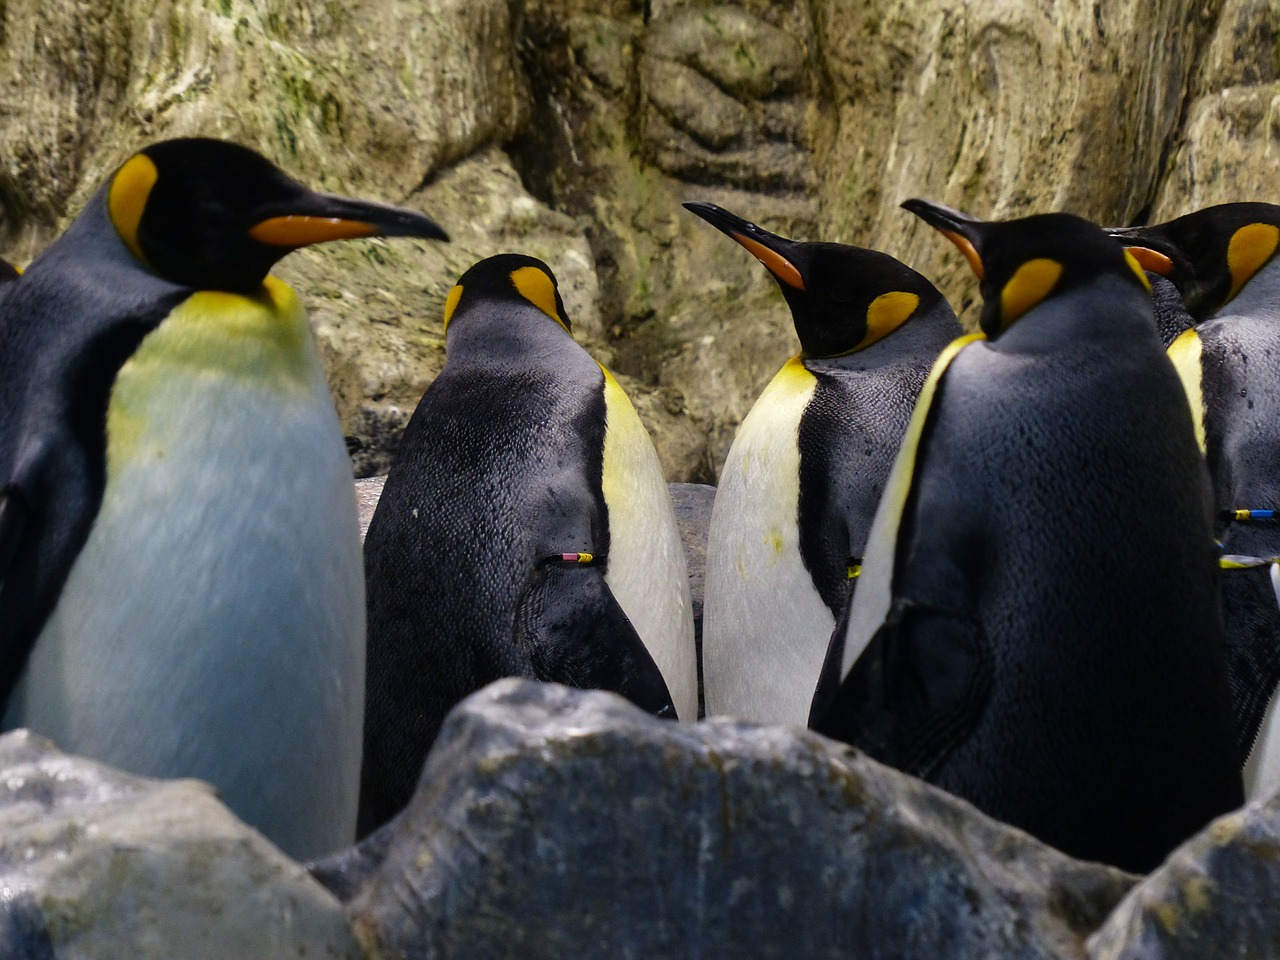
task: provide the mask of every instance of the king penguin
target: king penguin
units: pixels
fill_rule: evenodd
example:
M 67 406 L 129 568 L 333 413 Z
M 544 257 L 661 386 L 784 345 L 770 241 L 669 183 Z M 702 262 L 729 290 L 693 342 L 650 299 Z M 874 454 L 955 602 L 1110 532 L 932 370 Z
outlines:
M 887 254 L 842 244 L 788 241 L 711 203 L 693 202 L 684 205 L 755 255 L 776 280 L 790 309 L 801 349 L 772 380 L 739 427 L 720 476 L 708 536 L 703 635 L 704 685 L 708 715 L 727 714 L 758 721 L 805 725 L 821 667 L 838 617 L 846 607 L 878 500 L 920 388 L 935 358 L 962 331 L 948 303 L 927 279 Z
M 364 676 L 363 581 L 351 466 L 301 304 L 292 289 L 267 273 L 277 260 L 300 246 L 348 237 L 405 236 L 445 239 L 438 225 L 415 212 L 312 192 L 248 148 L 210 139 L 179 139 L 149 146 L 126 160 L 63 234 L 17 278 L 0 287 L 0 686 L 4 728 L 29 727 L 63 748 L 143 775 L 208 779 L 235 813 L 295 858 L 315 857 L 351 842 L 355 828 Z
M 1185 838 L 1243 800 L 1227 688 L 1208 480 L 1179 380 L 1157 337 L 1145 276 L 1137 263 L 1095 225 L 1065 213 L 988 223 L 925 200 L 903 204 L 954 242 L 982 282 L 982 333 L 960 338 L 945 349 L 926 381 L 876 515 L 843 642 L 833 646 L 813 708 L 813 728 L 865 748 L 874 756 L 968 800 L 984 811 L 1076 857 L 1147 872 Z
M 1148 270 L 1167 277 L 1179 291 L 1192 321 L 1168 347 L 1186 389 L 1214 487 L 1218 539 L 1223 545 L 1223 602 L 1230 680 L 1249 799 L 1265 797 L 1280 787 L 1280 558 L 1280 257 L 1280 206 L 1264 203 L 1231 203 L 1210 207 L 1159 225 L 1113 230 Z
M 684 554 L 665 482 L 650 438 L 618 382 L 574 340 L 555 278 L 545 263 L 525 255 L 505 254 L 482 260 L 463 273 L 445 302 L 446 361 L 408 423 L 365 540 L 369 622 L 367 703 L 359 830 L 362 835 L 387 821 L 408 803 L 431 745 L 449 708 L 468 694 L 501 677 L 521 676 L 579 687 L 613 690 L 659 716 L 696 720 L 697 696 L 692 611 Z

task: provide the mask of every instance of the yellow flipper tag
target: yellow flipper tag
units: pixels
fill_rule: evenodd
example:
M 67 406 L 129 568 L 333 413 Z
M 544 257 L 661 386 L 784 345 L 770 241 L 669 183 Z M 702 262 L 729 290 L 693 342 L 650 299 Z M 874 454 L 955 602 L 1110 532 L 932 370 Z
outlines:
M 1201 360 L 1202 342 L 1193 327 L 1179 335 L 1167 349 L 1167 353 L 1182 383 L 1191 411 L 1196 441 L 1203 456 L 1207 451 L 1205 422 L 1205 406 L 1203 397 Z
M 1240 228 L 1233 235 L 1228 245 L 1227 258 L 1228 266 L 1232 279 L 1232 285 L 1226 301 L 1233 300 L 1250 278 L 1271 258 L 1280 242 L 1280 228 L 1270 224 L 1254 223 Z
M 869 346 L 895 330 L 911 317 L 918 307 L 920 299 L 917 294 L 904 291 L 892 291 L 879 296 L 869 305 L 866 316 L 867 331 L 858 348 Z
M 555 285 L 545 271 L 533 266 L 525 266 L 514 270 L 511 274 L 512 283 L 523 297 L 541 310 L 567 330 L 569 326 L 559 313 Z
M 463 287 L 460 283 L 452 288 L 447 296 L 444 306 L 443 319 L 443 326 L 446 331 L 461 298 L 463 293 Z
M 1061 262 L 1046 258 L 1036 258 L 1021 265 L 1001 291 L 1001 328 L 1006 328 L 1026 312 L 1046 298 L 1053 290 L 1063 271 Z
M 143 263 L 147 261 L 141 250 L 138 238 L 138 230 L 149 195 L 158 179 L 158 171 L 154 162 L 144 154 L 138 153 L 123 165 L 112 180 L 107 200 L 110 219 L 121 239 L 135 256 Z

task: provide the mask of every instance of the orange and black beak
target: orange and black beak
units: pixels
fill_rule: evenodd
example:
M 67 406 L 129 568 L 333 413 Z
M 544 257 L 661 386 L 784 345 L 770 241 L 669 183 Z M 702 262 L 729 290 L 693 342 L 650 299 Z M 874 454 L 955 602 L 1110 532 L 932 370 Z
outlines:
M 412 237 L 448 241 L 448 234 L 431 219 L 415 211 L 384 204 L 307 191 L 301 194 L 295 201 L 281 205 L 281 211 L 265 211 L 271 214 L 257 221 L 248 231 L 252 239 L 266 245 L 291 249 L 334 240 L 370 237 Z
M 804 256 L 800 249 L 802 244 L 774 234 L 712 203 L 699 201 L 683 202 L 684 207 L 736 241 L 761 262 L 784 288 L 803 292 L 806 288 L 804 276 Z
M 920 218 L 941 233 L 959 249 L 980 281 L 984 279 L 986 272 L 980 251 L 983 221 L 950 207 L 920 198 L 913 198 L 901 203 L 902 207 Z

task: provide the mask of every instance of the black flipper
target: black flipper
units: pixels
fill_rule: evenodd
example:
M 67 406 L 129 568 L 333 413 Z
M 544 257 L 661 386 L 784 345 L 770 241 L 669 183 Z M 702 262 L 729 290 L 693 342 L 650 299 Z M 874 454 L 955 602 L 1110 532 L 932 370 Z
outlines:
M 1271 578 L 1271 563 L 1248 568 L 1224 570 L 1221 579 L 1224 616 L 1227 623 L 1227 670 L 1242 763 L 1246 760 L 1259 734 L 1270 697 L 1280 683 L 1280 607 Z
M 896 600 L 886 620 L 834 694 L 826 692 L 826 708 L 820 715 L 817 695 L 809 724 L 815 731 L 857 746 L 878 760 L 915 776 L 927 777 L 976 724 L 987 699 L 993 676 L 991 661 L 980 624 L 970 616 Z M 826 682 L 831 659 L 830 654 L 822 676 Z
M 673 702 L 661 673 L 604 580 L 605 567 L 599 561 L 588 563 L 568 562 L 555 558 L 542 561 L 533 571 L 517 606 L 514 630 L 515 643 L 526 652 L 537 679 L 587 689 L 615 691 L 657 717 L 676 718 Z

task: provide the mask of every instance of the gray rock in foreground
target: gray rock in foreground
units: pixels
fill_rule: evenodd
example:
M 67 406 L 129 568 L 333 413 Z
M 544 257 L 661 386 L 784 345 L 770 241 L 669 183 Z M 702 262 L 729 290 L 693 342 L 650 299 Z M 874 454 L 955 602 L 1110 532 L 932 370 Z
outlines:
M 1088 944 L 1090 957 L 1096 960 L 1185 960 L 1213 957 L 1280 957 L 1280 910 L 1276 909 L 1280 880 L 1280 793 L 1223 817 L 1180 848 L 1160 868 L 1136 886 Z
M 0 736 L 0 957 L 15 960 L 175 960 L 277 960 L 358 958 L 359 949 L 338 902 L 300 867 L 227 811 L 207 785 L 193 780 L 160 781 L 135 777 L 93 762 L 60 753 L 52 744 L 23 730 Z
M 965 803 L 808 732 L 720 720 L 694 725 L 658 722 L 614 695 L 505 679 L 468 698 L 450 715 L 427 762 L 419 792 L 406 812 L 373 838 L 377 862 L 347 905 L 357 931 L 374 954 L 401 957 L 621 958 L 1083 957 L 1085 940 L 1137 879 L 1102 865 L 1080 863 L 981 815 Z

